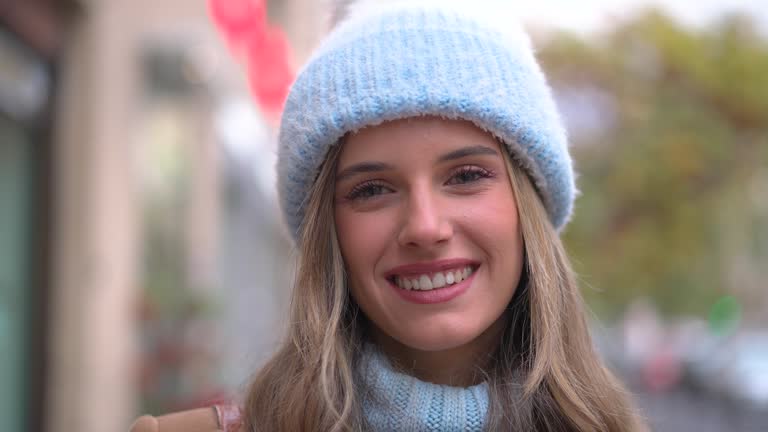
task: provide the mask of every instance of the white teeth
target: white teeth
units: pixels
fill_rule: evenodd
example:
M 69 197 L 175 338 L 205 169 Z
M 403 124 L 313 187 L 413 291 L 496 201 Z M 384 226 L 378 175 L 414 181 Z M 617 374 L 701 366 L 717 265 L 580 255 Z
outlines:
M 430 279 L 427 275 L 421 275 L 419 279 L 419 286 L 420 290 L 429 290 L 433 289 L 432 281 Z
M 439 272 L 437 273 L 436 273 L 432 279 L 432 282 L 433 288 L 440 288 L 446 285 L 446 279 L 443 273 Z
M 472 266 L 468 266 L 461 269 L 445 272 L 437 272 L 433 274 L 431 279 L 429 274 L 420 275 L 415 278 L 411 278 L 396 276 L 394 279 L 395 284 L 402 289 L 411 290 L 430 290 L 440 288 L 457 283 L 461 282 L 469 277 L 473 272 Z

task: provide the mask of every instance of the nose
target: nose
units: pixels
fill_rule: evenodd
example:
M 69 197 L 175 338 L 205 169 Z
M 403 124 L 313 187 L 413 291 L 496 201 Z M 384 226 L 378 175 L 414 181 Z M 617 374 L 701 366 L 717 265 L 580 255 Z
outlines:
M 412 192 L 405 203 L 400 230 L 398 236 L 398 242 L 403 246 L 414 248 L 431 248 L 445 243 L 453 236 L 453 228 L 445 208 L 440 202 L 439 197 L 428 187 L 424 187 Z

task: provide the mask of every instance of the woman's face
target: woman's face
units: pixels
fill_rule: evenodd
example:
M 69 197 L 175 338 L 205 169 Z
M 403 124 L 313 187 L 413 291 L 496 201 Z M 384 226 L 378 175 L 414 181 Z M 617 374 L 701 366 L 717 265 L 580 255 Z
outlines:
M 346 266 L 351 293 L 380 336 L 388 337 L 412 349 L 434 351 L 469 347 L 497 322 L 513 296 L 521 275 L 523 248 L 516 203 L 500 147 L 493 137 L 470 122 L 427 117 L 390 122 L 367 128 L 349 136 L 342 148 L 336 174 L 335 207 L 336 230 Z

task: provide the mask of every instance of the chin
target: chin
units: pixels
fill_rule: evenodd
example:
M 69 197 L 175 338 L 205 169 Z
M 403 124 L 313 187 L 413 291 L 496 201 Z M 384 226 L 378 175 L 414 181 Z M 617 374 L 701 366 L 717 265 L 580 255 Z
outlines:
M 469 344 L 482 334 L 482 331 L 473 331 L 469 329 L 454 328 L 449 328 L 435 329 L 431 331 L 422 329 L 418 330 L 410 329 L 402 331 L 395 339 L 400 343 L 411 349 L 428 352 L 446 351 L 456 349 Z

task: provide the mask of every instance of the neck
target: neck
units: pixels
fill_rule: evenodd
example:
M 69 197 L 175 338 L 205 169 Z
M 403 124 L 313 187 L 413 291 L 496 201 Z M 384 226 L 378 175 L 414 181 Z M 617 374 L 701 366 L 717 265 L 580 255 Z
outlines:
M 438 384 L 459 387 L 466 387 L 478 384 L 486 379 L 482 372 L 491 363 L 491 357 L 498 347 L 506 321 L 502 316 L 484 332 L 475 339 L 464 345 L 433 351 L 417 349 L 401 343 L 373 326 L 372 331 L 373 340 L 392 363 L 405 372 L 423 381 Z

